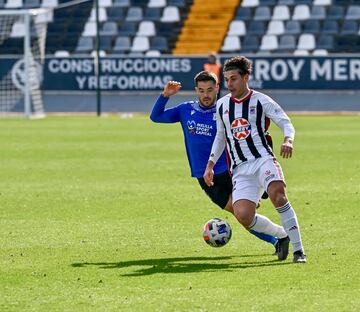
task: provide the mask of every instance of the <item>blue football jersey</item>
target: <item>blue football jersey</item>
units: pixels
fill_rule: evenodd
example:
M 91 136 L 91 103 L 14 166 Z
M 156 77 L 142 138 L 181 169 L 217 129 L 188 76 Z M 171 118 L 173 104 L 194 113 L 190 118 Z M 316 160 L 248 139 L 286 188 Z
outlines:
M 214 139 L 216 135 L 216 107 L 215 103 L 212 107 L 206 108 L 200 105 L 198 101 L 191 101 L 182 103 L 172 108 L 165 110 L 165 106 L 169 99 L 169 98 L 160 95 L 155 104 L 150 115 L 150 119 L 155 122 L 162 123 L 173 123 L 180 122 L 182 127 L 186 149 L 187 156 L 191 171 L 191 176 L 198 178 L 202 178 L 208 161 Z M 222 173 L 228 170 L 225 153 L 224 151 L 220 158 L 217 162 L 214 168 L 214 174 Z

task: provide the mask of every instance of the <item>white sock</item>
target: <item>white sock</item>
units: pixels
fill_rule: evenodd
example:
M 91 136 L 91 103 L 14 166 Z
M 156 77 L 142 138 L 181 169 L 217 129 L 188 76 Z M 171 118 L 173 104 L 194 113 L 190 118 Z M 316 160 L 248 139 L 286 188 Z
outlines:
M 289 202 L 287 202 L 284 206 L 276 208 L 279 214 L 284 228 L 287 234 L 288 235 L 293 246 L 293 251 L 295 252 L 299 250 L 300 250 L 304 251 L 301 239 L 300 229 L 295 211 Z
M 279 238 L 283 238 L 289 235 L 285 232 L 284 228 L 272 222 L 271 220 L 264 216 L 259 214 L 255 214 L 255 216 L 252 222 L 249 227 L 249 229 L 262 233 L 268 234 Z

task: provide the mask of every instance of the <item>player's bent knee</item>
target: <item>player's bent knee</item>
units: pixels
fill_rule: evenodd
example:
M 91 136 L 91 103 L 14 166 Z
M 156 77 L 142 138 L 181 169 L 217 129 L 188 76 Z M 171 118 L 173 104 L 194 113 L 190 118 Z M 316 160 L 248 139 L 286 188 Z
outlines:
M 244 201 L 239 201 L 235 203 L 234 202 L 233 208 L 234 210 L 234 214 L 236 218 L 244 227 L 248 228 L 252 222 L 255 215 L 255 211 L 256 209 L 255 204 L 249 201 L 246 201 L 242 200 Z

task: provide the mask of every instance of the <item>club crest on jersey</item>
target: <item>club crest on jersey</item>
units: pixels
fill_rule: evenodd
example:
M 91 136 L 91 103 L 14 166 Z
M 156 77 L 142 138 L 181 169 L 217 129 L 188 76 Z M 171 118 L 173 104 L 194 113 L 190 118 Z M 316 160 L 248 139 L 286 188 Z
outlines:
M 194 134 L 196 129 L 196 122 L 193 120 L 188 120 L 187 123 L 187 127 L 190 134 Z
M 236 118 L 231 124 L 231 131 L 233 135 L 234 138 L 238 140 L 243 140 L 247 138 L 251 132 L 251 126 L 248 120 L 247 120 L 243 118 Z

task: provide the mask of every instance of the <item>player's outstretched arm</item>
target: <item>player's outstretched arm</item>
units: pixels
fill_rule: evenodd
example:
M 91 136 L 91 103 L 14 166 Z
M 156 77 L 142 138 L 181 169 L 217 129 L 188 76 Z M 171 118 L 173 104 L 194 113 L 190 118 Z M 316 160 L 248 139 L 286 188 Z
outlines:
M 169 99 L 169 97 L 177 93 L 181 88 L 181 83 L 176 81 L 169 81 L 164 87 L 163 91 L 159 97 L 154 105 L 150 114 L 150 118 L 153 122 L 162 123 L 174 123 L 180 121 L 179 111 L 179 107 L 175 107 L 170 109 L 165 110 L 165 107 Z

